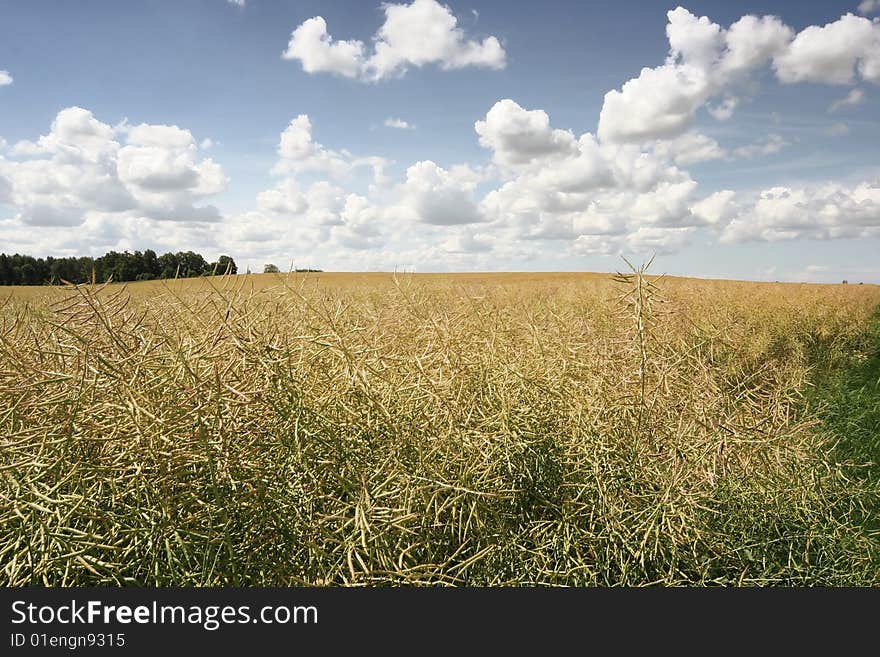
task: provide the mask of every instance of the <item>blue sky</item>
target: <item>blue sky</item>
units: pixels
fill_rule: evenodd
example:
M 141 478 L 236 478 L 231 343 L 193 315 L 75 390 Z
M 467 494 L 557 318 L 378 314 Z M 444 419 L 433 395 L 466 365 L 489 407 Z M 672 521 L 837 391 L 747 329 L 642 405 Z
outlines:
M 615 270 L 625 256 L 641 260 L 657 252 L 658 268 L 673 274 L 777 280 L 880 282 L 876 256 L 880 231 L 880 33 L 879 2 L 691 2 L 682 7 L 666 2 L 404 2 L 292 2 L 211 0 L 59 3 L 0 1 L 0 95 L 0 250 L 46 255 L 104 252 L 109 249 L 197 250 L 210 257 L 226 252 L 256 271 L 266 262 L 349 270 Z

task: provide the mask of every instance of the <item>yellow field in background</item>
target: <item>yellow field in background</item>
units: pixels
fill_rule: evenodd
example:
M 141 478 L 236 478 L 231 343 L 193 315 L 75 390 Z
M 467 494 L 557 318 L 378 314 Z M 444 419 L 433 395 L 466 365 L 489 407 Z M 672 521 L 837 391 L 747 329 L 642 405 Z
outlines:
M 500 287 L 523 286 L 553 290 L 572 286 L 597 290 L 612 285 L 614 273 L 574 272 L 491 272 L 457 273 L 347 272 L 292 272 L 277 274 L 245 274 L 224 278 L 196 278 L 122 283 L 112 284 L 111 288 L 125 286 L 129 294 L 137 298 L 152 296 L 169 291 L 180 292 L 207 290 L 216 287 L 228 288 L 231 281 L 245 293 L 256 293 L 285 287 L 370 288 L 381 289 L 394 286 L 396 282 L 409 281 L 446 288 L 458 286 L 469 287 Z M 825 284 L 790 282 L 760 282 L 668 276 L 649 276 L 663 281 L 664 289 L 686 289 L 696 293 L 708 293 L 712 292 L 749 294 L 749 290 L 760 290 L 761 295 L 782 296 L 803 295 L 804 299 L 832 296 L 831 290 L 836 290 L 845 298 L 874 298 L 880 285 Z M 64 288 L 59 286 L 0 286 L 0 297 L 51 299 L 53 295 L 64 294 Z

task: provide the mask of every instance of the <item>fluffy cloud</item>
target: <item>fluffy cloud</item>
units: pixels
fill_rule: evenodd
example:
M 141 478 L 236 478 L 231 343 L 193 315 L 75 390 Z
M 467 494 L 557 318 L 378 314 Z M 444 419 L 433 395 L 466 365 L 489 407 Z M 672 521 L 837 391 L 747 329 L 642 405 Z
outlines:
M 810 82 L 833 84 L 846 84 L 854 81 L 856 68 L 864 79 L 880 84 L 880 25 L 864 17 L 847 14 L 836 21 L 822 26 L 809 26 L 797 35 L 787 50 L 774 58 L 774 66 L 778 77 L 783 83 Z
M 13 83 L 13 78 L 10 73 L 6 70 L 0 70 L 0 87 L 9 85 Z
M 738 207 L 735 201 L 736 195 L 734 191 L 730 190 L 723 190 L 714 193 L 692 205 L 691 210 L 692 214 L 709 224 L 717 225 L 721 224 L 725 224 L 735 217 L 738 211 Z
M 858 6 L 859 12 L 863 14 L 870 14 L 875 12 L 880 11 L 880 0 L 863 0 Z
M 601 139 L 611 141 L 636 141 L 673 136 L 686 130 L 697 112 L 708 100 L 770 60 L 786 46 L 793 32 L 774 17 L 745 16 L 725 30 L 705 17 L 698 17 L 681 7 L 668 12 L 667 36 L 670 44 L 669 56 L 663 65 L 655 68 L 643 68 L 639 76 L 625 83 L 620 90 L 611 90 L 606 94 L 600 116 L 598 133 Z M 730 118 L 738 101 L 735 96 L 727 96 L 722 104 L 713 110 L 721 121 Z
M 672 160 L 676 165 L 685 166 L 696 164 L 702 162 L 721 159 L 726 156 L 725 151 L 716 140 L 703 134 L 691 131 L 671 140 L 662 140 L 655 143 L 654 152 L 664 158 Z
M 361 167 L 372 168 L 374 183 L 378 185 L 386 185 L 385 167 L 389 164 L 388 160 L 377 156 L 365 157 L 356 157 L 347 151 L 336 151 L 325 147 L 313 139 L 311 121 L 309 115 L 301 114 L 292 120 L 281 134 L 277 150 L 278 159 L 271 171 L 273 175 L 292 175 L 307 172 L 323 173 L 335 178 L 340 178 Z
M 12 157 L 25 159 L 0 160 L 0 173 L 9 183 L 8 202 L 18 211 L 17 220 L 21 223 L 38 226 L 76 226 L 84 223 L 90 214 L 109 214 L 177 221 L 215 221 L 220 219 L 219 212 L 213 206 L 195 206 L 202 199 L 223 190 L 227 182 L 220 166 L 209 159 L 199 159 L 198 149 L 191 133 L 175 126 L 149 125 L 111 127 L 95 118 L 88 110 L 73 106 L 58 113 L 49 132 L 35 142 L 21 141 L 13 148 Z
M 724 37 L 720 26 L 711 22 L 706 16 L 698 18 L 682 7 L 667 12 L 668 21 L 666 32 L 670 46 L 669 61 L 674 62 L 679 60 L 686 64 L 693 65 L 704 70 L 711 68 L 719 58 L 723 44 Z
M 503 101 L 492 108 L 485 119 L 474 124 L 482 145 L 493 150 L 493 159 L 507 179 L 498 188 L 487 193 L 480 205 L 493 226 L 511 240 L 568 240 L 574 253 L 611 253 L 634 248 L 645 249 L 652 245 L 661 250 L 670 249 L 683 242 L 694 227 L 711 223 L 691 213 L 690 207 L 696 198 L 696 182 L 676 166 L 676 159 L 693 162 L 722 157 L 723 152 L 717 142 L 703 135 L 690 133 L 677 140 L 652 142 L 644 148 L 634 144 L 601 143 L 589 132 L 576 139 L 570 132 L 553 129 L 545 112 L 538 110 L 527 111 L 511 101 Z
M 6 178 L 11 189 L 6 195 L 9 203 L 18 211 L 17 218 L 22 223 L 33 225 L 77 225 L 83 222 L 85 213 L 90 210 L 104 212 L 123 212 L 135 208 L 135 200 L 116 174 L 115 165 L 119 144 L 111 140 L 104 141 L 93 133 L 71 130 L 71 125 L 77 117 L 65 109 L 56 119 L 51 133 L 42 138 L 40 144 L 26 143 L 33 155 L 49 156 L 25 161 L 0 160 L 0 175 Z M 20 144 L 12 151 L 16 153 L 25 149 L 25 144 Z M 79 128 L 90 128 L 87 123 Z
M 310 258 L 331 257 L 337 262 L 343 253 L 382 249 L 388 238 L 383 226 L 396 209 L 401 211 L 396 218 L 402 218 L 403 203 L 378 203 L 371 198 L 350 191 L 340 185 L 365 184 L 365 177 L 357 171 L 371 170 L 368 187 L 370 195 L 388 195 L 390 180 L 385 171 L 390 161 L 378 156 L 356 157 L 344 149 L 338 151 L 324 147 L 313 139 L 311 119 L 306 115 L 298 115 L 279 136 L 278 159 L 271 172 L 283 178 L 274 186 L 257 194 L 255 210 L 227 219 L 225 233 L 228 241 L 244 258 L 283 262 L 298 253 L 297 267 L 304 264 L 327 264 L 310 260 L 306 263 L 300 262 L 304 255 Z M 301 181 L 306 175 L 316 180 L 304 186 Z
M 794 35 L 794 31 L 775 16 L 763 16 L 745 15 L 731 25 L 724 35 L 726 49 L 723 57 L 719 63 L 718 69 L 721 84 L 737 80 L 737 76 L 747 75 L 752 71 L 784 52 Z
M 457 26 L 457 19 L 448 7 L 440 4 L 434 0 L 415 0 L 409 5 L 388 3 L 384 5 L 385 22 L 375 36 L 375 52 L 366 64 L 371 77 L 378 79 L 402 74 L 411 66 L 419 67 L 434 62 L 444 69 L 453 69 L 474 66 L 497 69 L 505 67 L 505 53 L 497 38 L 491 35 L 480 41 L 467 39 L 462 29 Z
M 704 70 L 695 66 L 682 64 L 668 64 L 655 68 L 643 68 L 639 77 L 626 82 L 620 90 L 611 90 L 605 96 L 600 115 L 598 133 L 601 139 L 609 141 L 641 141 L 654 138 L 673 136 L 682 132 L 689 126 L 696 112 L 714 93 L 714 85 Z
M 336 242 L 346 248 L 360 250 L 379 248 L 386 242 L 380 227 L 380 210 L 365 197 L 355 194 L 348 194 L 345 199 L 344 206 L 340 214 L 341 224 L 333 229 L 333 237 Z
M 352 78 L 359 76 L 364 68 L 364 44 L 360 41 L 334 41 L 327 31 L 326 21 L 318 15 L 305 21 L 293 31 L 287 50 L 281 55 L 285 59 L 294 59 L 300 61 L 304 71 L 308 73 L 331 73 Z
M 476 122 L 475 127 L 481 145 L 493 151 L 493 160 L 499 165 L 513 167 L 524 165 L 549 157 L 560 157 L 574 154 L 577 150 L 576 139 L 571 132 L 550 128 L 548 115 L 542 110 L 527 111 L 509 98 L 497 102 L 489 111 L 484 119 Z
M 304 213 L 307 207 L 306 197 L 300 192 L 299 187 L 294 179 L 286 179 L 272 189 L 261 192 L 257 197 L 257 209 L 264 213 L 283 215 L 300 215 Z
M 301 114 L 291 121 L 281 135 L 277 151 L 279 159 L 272 171 L 273 174 L 297 173 L 310 170 L 326 172 L 335 175 L 340 175 L 350 169 L 350 163 L 339 153 L 324 148 L 321 144 L 314 141 L 312 137 L 312 127 L 310 119 L 307 115 Z
M 409 219 L 432 225 L 445 226 L 483 222 L 483 215 L 474 198 L 475 180 L 469 168 L 446 170 L 430 160 L 417 162 L 406 170 L 406 180 L 401 189 L 402 201 L 391 210 L 393 216 L 404 219 Z
M 721 239 L 725 242 L 792 240 L 801 238 L 816 239 L 829 239 L 851 237 L 880 237 L 880 183 L 865 182 L 852 187 L 835 184 L 828 184 L 813 188 L 793 188 L 780 186 L 761 191 L 753 202 L 739 207 L 736 215 L 724 229 Z
M 731 223 L 742 222 L 747 215 L 732 190 L 722 190 L 700 199 L 697 183 L 681 167 L 712 160 L 754 157 L 778 152 L 789 143 L 779 135 L 771 135 L 728 152 L 714 139 L 692 130 L 671 138 L 646 140 L 639 144 L 596 140 L 589 132 L 577 139 L 570 132 L 554 129 L 545 111 L 527 110 L 508 100 L 497 103 L 475 127 L 482 145 L 491 150 L 503 183 L 487 193 L 480 205 L 493 230 L 508 240 L 567 240 L 573 253 L 613 254 L 624 251 L 670 252 L 685 246 L 698 228 L 735 233 L 741 229 L 728 227 Z M 704 35 L 674 36 L 678 56 L 701 62 L 722 62 L 724 50 L 711 46 L 717 33 L 701 23 L 695 27 Z M 696 45 L 684 45 L 691 37 Z
M 784 83 L 810 82 L 832 84 L 853 83 L 858 76 L 868 81 L 880 84 L 880 22 L 849 14 L 824 26 L 809 26 L 797 34 L 774 16 L 744 16 L 726 29 L 704 17 L 698 17 L 681 7 L 668 12 L 667 36 L 671 47 L 665 64 L 652 68 L 643 68 L 639 75 L 606 94 L 600 116 L 598 134 L 603 141 L 638 141 L 675 136 L 687 130 L 699 110 L 704 107 L 718 120 L 729 120 L 739 100 L 734 91 L 755 71 L 768 64 L 772 65 L 778 79 Z M 712 99 L 723 94 L 725 99 L 718 105 L 707 105 Z
M 318 181 L 309 188 L 306 197 L 306 216 L 313 224 L 325 226 L 339 225 L 343 223 L 341 215 L 345 202 L 346 193 L 344 189 L 325 181 Z
M 700 223 L 695 218 L 690 209 L 698 184 L 690 178 L 675 182 L 664 181 L 658 184 L 656 188 L 646 193 L 642 193 L 635 196 L 629 210 L 638 227 L 653 225 L 667 227 L 691 227 Z
M 372 53 L 368 53 L 363 42 L 356 40 L 335 40 L 328 32 L 325 20 L 319 16 L 307 20 L 294 30 L 283 58 L 298 60 L 306 73 L 329 73 L 366 80 L 380 80 L 404 75 L 409 68 L 435 64 L 446 70 L 472 66 L 499 69 L 506 65 L 504 50 L 496 36 L 489 36 L 481 41 L 468 39 L 451 10 L 435 0 L 414 0 L 409 4 L 383 4 L 385 21 L 374 36 Z
M 116 163 L 119 177 L 135 198 L 144 205 L 160 208 L 172 214 L 182 207 L 189 205 L 197 198 L 216 194 L 225 188 L 227 181 L 220 166 L 209 158 L 198 161 L 198 148 L 191 132 L 174 126 L 141 124 L 126 129 L 126 145 L 119 149 Z
M 244 257 L 284 261 L 292 256 L 314 255 L 324 248 L 339 256 L 346 250 L 380 249 L 388 239 L 383 230 L 383 214 L 385 210 L 363 196 L 349 192 L 326 181 L 314 182 L 303 195 L 291 179 L 258 195 L 257 210 L 227 220 L 226 235 Z

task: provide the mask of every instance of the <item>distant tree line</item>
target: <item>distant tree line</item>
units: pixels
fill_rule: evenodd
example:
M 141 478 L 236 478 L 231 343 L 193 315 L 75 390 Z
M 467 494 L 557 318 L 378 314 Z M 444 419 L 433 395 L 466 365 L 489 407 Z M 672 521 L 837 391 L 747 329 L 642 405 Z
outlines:
M 190 251 L 164 254 L 160 256 L 150 249 L 144 251 L 122 252 L 111 251 L 97 258 L 88 257 L 38 258 L 19 254 L 7 255 L 0 252 L 0 285 L 31 285 L 60 284 L 65 281 L 72 283 L 105 282 L 109 280 L 120 282 L 176 278 L 187 278 L 210 275 L 237 274 L 237 267 L 231 256 L 221 255 L 216 262 L 208 262 L 200 254 Z
M 272 263 L 268 263 L 264 265 L 263 273 L 281 273 L 279 267 Z M 311 273 L 314 272 L 324 272 L 320 269 L 308 268 L 296 268 L 292 270 L 298 273 L 307 272 Z

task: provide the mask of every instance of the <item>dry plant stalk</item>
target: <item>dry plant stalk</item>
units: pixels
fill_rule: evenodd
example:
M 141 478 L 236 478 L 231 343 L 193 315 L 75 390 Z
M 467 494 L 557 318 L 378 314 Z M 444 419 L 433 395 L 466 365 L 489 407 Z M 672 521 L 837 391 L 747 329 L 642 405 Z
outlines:
M 820 365 L 860 349 L 870 314 L 880 301 L 875 286 L 801 286 L 652 278 L 642 266 L 614 278 L 582 275 L 416 276 L 270 275 L 3 292 L 0 321 L 0 583 L 7 585 L 408 585 L 879 584 L 878 539 L 859 524 L 859 510 L 873 493 L 832 459 L 833 440 L 801 402 Z

